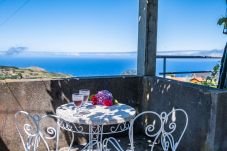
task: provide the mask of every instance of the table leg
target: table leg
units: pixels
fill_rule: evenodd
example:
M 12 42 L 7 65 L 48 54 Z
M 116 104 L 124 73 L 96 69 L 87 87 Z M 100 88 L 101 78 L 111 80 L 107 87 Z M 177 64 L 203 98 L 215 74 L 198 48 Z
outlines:
M 99 146 L 98 144 L 98 149 L 101 151 L 102 151 L 103 147 L 103 125 L 99 125 L 98 129 L 99 127 L 99 135 L 97 139 Z
M 89 142 L 88 142 L 90 145 L 88 146 L 88 150 L 91 151 L 94 148 L 92 147 L 92 140 L 93 140 L 93 130 L 92 129 L 93 127 L 92 125 L 89 125 Z M 91 144 L 90 144 L 91 143 Z
M 87 149 L 89 151 L 93 151 L 95 144 L 97 147 L 97 151 L 101 151 L 103 150 L 102 147 L 103 149 L 102 141 L 103 129 L 103 125 L 99 125 L 93 126 L 94 125 L 89 125 L 89 140 L 88 144 L 84 147 L 83 151 Z

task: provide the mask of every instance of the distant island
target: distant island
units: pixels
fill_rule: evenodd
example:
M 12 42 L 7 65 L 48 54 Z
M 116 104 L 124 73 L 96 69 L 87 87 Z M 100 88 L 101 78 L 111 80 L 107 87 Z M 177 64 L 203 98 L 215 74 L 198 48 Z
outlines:
M 55 73 L 49 72 L 41 68 L 37 67 L 20 68 L 11 66 L 0 66 L 0 80 L 11 79 L 32 79 L 49 78 L 68 78 L 72 76 L 70 75 L 58 73 Z

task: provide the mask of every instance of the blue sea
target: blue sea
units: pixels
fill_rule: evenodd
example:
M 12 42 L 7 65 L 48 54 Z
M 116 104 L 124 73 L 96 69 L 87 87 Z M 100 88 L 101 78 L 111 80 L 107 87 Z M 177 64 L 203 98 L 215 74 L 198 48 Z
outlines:
M 12 57 L 0 56 L 0 65 L 9 66 L 24 67 L 22 68 L 34 66 L 40 67 L 50 72 L 64 73 L 79 77 L 96 76 L 120 75 L 124 72 L 128 70 L 136 70 L 137 66 L 137 62 L 136 57 L 112 57 L 114 58 L 108 57 L 109 58 L 101 57 L 96 58 L 88 57 Z M 168 59 L 167 62 L 167 72 L 171 72 L 194 71 L 199 71 L 203 70 L 206 71 L 210 71 L 221 60 L 217 59 Z M 163 71 L 163 63 L 162 59 L 157 59 L 157 75 Z M 182 75 L 177 75 L 180 76 Z

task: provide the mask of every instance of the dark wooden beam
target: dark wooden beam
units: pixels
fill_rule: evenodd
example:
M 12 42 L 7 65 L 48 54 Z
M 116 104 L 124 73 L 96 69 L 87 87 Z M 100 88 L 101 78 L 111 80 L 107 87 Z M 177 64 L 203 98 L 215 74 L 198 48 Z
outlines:
M 157 36 L 157 28 L 158 8 L 158 0 L 139 0 L 139 23 L 138 40 L 138 44 L 137 71 L 138 75 L 146 75 L 153 76 L 155 75 L 156 67 L 156 56 Z

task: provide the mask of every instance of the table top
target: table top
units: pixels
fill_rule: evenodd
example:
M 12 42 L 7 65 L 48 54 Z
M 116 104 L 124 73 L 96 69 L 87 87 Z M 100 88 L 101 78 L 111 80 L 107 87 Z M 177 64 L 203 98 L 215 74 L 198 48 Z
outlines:
M 124 104 L 120 104 L 107 107 L 108 106 L 93 105 L 90 103 L 86 104 L 86 106 L 81 108 L 80 112 L 78 116 L 75 116 L 76 110 L 76 109 L 73 103 L 72 102 L 70 103 L 59 106 L 56 110 L 56 113 L 59 117 L 68 122 L 80 124 L 91 125 L 107 125 L 123 123 L 129 121 L 134 117 L 136 113 L 135 109 L 129 106 Z

